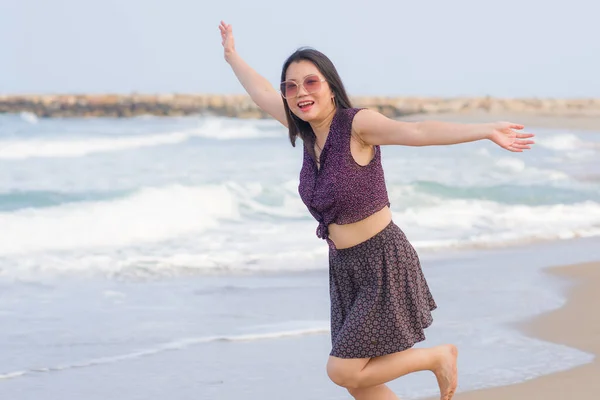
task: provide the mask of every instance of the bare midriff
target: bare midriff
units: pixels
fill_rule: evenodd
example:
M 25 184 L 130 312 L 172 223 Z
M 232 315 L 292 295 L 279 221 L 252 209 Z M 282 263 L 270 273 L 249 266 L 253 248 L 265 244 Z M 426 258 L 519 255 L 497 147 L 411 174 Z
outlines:
M 343 249 L 351 247 L 361 243 L 371 238 L 388 226 L 392 219 L 392 214 L 389 207 L 385 206 L 384 208 L 366 218 L 354 223 L 340 225 L 333 223 L 328 226 L 329 238 L 334 244 L 337 249 Z

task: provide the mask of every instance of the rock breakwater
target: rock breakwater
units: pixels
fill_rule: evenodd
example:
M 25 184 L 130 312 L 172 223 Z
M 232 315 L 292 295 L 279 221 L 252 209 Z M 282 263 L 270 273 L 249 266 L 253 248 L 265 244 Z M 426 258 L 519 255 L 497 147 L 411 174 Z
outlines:
M 136 94 L 125 95 L 115 94 L 86 94 L 76 95 L 63 94 L 59 95 L 0 95 L 0 113 L 15 113 L 28 112 L 40 117 L 131 117 L 143 115 L 168 116 L 196 115 L 200 114 L 241 118 L 268 118 L 269 116 L 259 109 L 247 95 L 215 95 L 169 94 L 152 95 Z M 365 96 L 351 98 L 355 106 L 375 109 L 392 118 L 415 114 L 431 114 L 485 112 L 500 114 L 513 114 L 548 115 L 564 117 L 577 116 L 600 117 L 600 99 L 519 98 L 469 97 L 444 98 L 440 97 L 370 97 Z

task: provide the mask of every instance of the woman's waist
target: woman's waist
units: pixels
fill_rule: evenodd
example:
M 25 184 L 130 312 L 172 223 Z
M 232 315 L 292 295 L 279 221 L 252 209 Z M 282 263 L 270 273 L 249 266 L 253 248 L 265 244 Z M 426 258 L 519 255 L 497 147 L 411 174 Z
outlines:
M 392 219 L 391 209 L 385 205 L 382 209 L 367 217 L 357 222 L 346 224 L 340 224 L 332 223 L 328 225 L 328 237 L 333 243 L 336 249 L 342 249 L 354 246 L 368 240 L 380 232 L 389 225 Z

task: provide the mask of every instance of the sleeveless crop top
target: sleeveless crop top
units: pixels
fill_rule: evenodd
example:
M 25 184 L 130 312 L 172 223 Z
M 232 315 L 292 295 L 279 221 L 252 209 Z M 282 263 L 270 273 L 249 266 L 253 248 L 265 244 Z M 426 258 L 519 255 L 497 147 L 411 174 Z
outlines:
M 300 173 L 298 190 L 301 198 L 311 214 L 319 223 L 316 232 L 317 237 L 328 241 L 332 245 L 329 239 L 328 225 L 332 223 L 340 224 L 347 224 L 357 222 L 390 205 L 381 162 L 380 145 L 374 146 L 375 155 L 367 166 L 360 166 L 353 158 L 350 147 L 352 123 L 355 115 L 360 109 L 353 108 L 349 109 L 338 109 L 332 120 L 328 135 L 320 156 L 320 169 L 307 149 L 307 142 L 304 143 L 304 156 L 303 163 Z

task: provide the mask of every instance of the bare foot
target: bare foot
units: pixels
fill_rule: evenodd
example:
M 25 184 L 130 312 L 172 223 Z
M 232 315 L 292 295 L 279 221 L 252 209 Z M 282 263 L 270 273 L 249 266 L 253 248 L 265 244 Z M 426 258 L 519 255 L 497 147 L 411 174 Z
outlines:
M 440 391 L 440 400 L 451 400 L 455 393 L 458 382 L 457 363 L 458 351 L 455 345 L 448 344 L 446 345 L 438 346 L 440 354 L 440 359 L 438 367 L 433 371 L 437 379 Z

